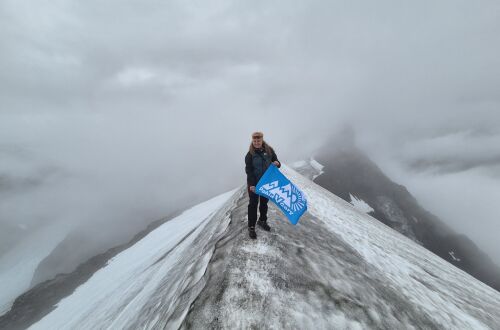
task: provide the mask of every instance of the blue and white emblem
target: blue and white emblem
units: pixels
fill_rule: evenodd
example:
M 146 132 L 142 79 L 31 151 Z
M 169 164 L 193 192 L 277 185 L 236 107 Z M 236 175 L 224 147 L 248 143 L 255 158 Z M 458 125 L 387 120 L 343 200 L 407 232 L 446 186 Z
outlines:
M 259 181 L 256 187 L 256 193 L 272 200 L 283 212 L 287 216 L 291 223 L 296 224 L 301 216 L 307 209 L 307 201 L 302 191 L 298 188 L 285 177 L 274 164 L 271 164 Z

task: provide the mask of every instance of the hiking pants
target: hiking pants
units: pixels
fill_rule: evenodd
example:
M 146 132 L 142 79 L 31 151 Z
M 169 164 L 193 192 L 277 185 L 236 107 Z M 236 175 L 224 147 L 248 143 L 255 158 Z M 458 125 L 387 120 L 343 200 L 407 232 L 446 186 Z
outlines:
M 260 214 L 259 220 L 263 221 L 267 221 L 268 202 L 268 198 L 259 195 L 254 193 L 255 192 L 250 191 L 249 186 L 247 186 L 247 190 L 249 194 L 248 215 L 248 226 L 250 227 L 255 226 L 257 219 L 257 208 L 260 199 L 260 202 L 259 208 Z

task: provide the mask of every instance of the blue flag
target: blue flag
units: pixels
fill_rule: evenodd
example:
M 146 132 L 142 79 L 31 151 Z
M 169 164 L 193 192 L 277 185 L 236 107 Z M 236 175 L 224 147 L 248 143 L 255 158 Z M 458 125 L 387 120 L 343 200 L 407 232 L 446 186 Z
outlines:
M 270 165 L 257 184 L 255 191 L 256 194 L 266 197 L 276 204 L 288 218 L 291 223 L 295 225 L 304 212 L 307 210 L 307 201 L 303 192 L 299 189 L 284 176 L 274 164 L 270 164 Z

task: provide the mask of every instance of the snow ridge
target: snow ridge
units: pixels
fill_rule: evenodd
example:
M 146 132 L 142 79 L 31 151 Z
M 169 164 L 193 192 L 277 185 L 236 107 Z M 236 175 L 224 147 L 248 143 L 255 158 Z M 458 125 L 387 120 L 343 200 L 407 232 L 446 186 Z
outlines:
M 390 284 L 394 286 L 413 304 L 432 317 L 435 323 L 445 328 L 484 329 L 500 324 L 500 294 L 496 291 L 417 244 L 408 238 L 366 214 L 355 212 L 352 205 L 285 166 L 286 175 L 306 193 L 310 201 L 309 212 L 317 217 L 333 232 L 337 233 L 369 263 L 386 276 Z M 492 314 L 492 306 L 498 310 Z M 491 324 L 492 316 L 496 319 Z
M 224 231 L 229 223 L 228 211 L 243 192 L 237 188 L 195 206 L 185 211 L 180 215 L 160 226 L 130 248 L 110 259 L 105 267 L 96 272 L 89 280 L 77 288 L 73 294 L 63 299 L 57 304 L 57 308 L 28 329 L 94 329 L 111 328 L 115 329 L 130 328 L 177 328 L 186 313 L 191 301 L 196 297 L 204 283 L 199 283 L 211 257 L 218 235 Z
M 342 328 L 357 329 L 370 328 L 481 329 L 496 328 L 500 322 L 500 294 L 496 291 L 318 185 L 310 179 L 319 172 L 309 163 L 301 164 L 301 174 L 282 163 L 281 171 L 302 190 L 309 200 L 309 208 L 296 226 L 291 225 L 271 202 L 268 214 L 272 232 L 258 231 L 258 240 L 250 240 L 246 229 L 248 196 L 244 185 L 196 206 L 160 226 L 128 249 L 118 254 L 69 296 L 59 302 L 56 309 L 30 328 L 35 329 L 59 328 L 68 329 L 110 328 L 117 329 L 238 328 Z

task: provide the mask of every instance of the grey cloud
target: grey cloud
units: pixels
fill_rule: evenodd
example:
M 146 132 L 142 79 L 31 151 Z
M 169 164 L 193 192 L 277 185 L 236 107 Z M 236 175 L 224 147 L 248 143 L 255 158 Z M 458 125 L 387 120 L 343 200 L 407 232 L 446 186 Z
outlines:
M 193 3 L 182 1 L 54 1 L 42 4 L 25 1 L 3 1 L 0 5 L 0 103 L 0 145 L 29 151 L 31 159 L 11 152 L 2 153 L 1 176 L 28 178 L 48 167 L 60 171 L 31 192 L 0 201 L 0 221 L 16 222 L 24 219 L 96 223 L 113 228 L 120 222 L 130 225 L 129 232 L 177 207 L 191 204 L 244 183 L 243 158 L 252 131 L 262 129 L 285 163 L 308 156 L 334 131 L 349 122 L 355 129 L 360 146 L 372 155 L 389 174 L 415 191 L 422 192 L 426 185 L 434 188 L 427 193 L 438 197 L 453 185 L 432 185 L 450 172 L 457 182 L 470 180 L 470 175 L 488 178 L 492 194 L 500 194 L 496 152 L 500 122 L 500 45 L 497 41 L 500 27 L 498 2 L 421 1 L 409 4 L 397 1 L 361 2 L 294 1 L 258 2 L 229 1 Z M 452 225 L 465 231 L 467 219 L 449 211 L 449 203 L 444 215 L 453 214 Z M 477 217 L 488 220 L 494 208 L 484 208 Z M 492 228 L 491 222 L 484 220 L 485 232 Z M 32 209 L 20 211 L 24 205 L 33 205 Z M 428 176 L 429 168 L 439 168 Z M 482 232 L 474 237 L 487 237 Z
M 496 147 L 500 142 L 500 134 L 496 134 L 493 130 L 473 130 L 452 132 L 444 135 L 436 136 L 407 144 L 407 150 L 402 157 L 407 159 L 406 163 L 410 169 L 417 171 L 425 171 L 441 173 L 449 173 L 465 171 L 476 168 L 483 167 L 495 169 L 500 163 L 500 154 Z
M 500 155 L 494 155 L 490 156 L 486 156 L 485 158 L 477 159 L 468 159 L 470 160 L 453 158 L 441 159 L 422 159 L 416 160 L 410 163 L 409 167 L 414 170 L 423 171 L 428 170 L 432 172 L 443 173 L 452 173 L 464 171 L 479 167 L 490 167 L 497 168 L 500 164 Z

